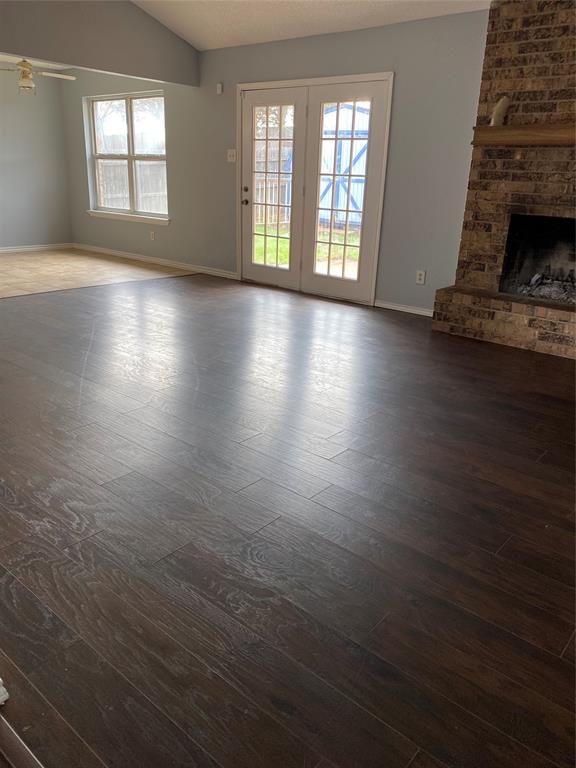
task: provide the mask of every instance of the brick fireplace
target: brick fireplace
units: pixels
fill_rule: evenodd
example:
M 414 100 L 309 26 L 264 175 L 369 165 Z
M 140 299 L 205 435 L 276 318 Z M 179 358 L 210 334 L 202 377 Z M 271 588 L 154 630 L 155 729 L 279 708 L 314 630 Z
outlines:
M 574 144 L 575 92 L 575 50 L 576 18 L 574 0 L 499 0 L 491 5 L 470 175 L 455 285 L 437 291 L 433 325 L 434 330 L 574 358 L 576 350 L 576 329 L 574 304 L 560 298 L 571 292 L 551 293 L 556 300 L 545 299 L 546 290 L 510 294 L 502 292 L 502 279 L 511 222 L 527 216 L 544 217 L 539 222 L 549 221 L 553 217 L 574 219 L 576 157 Z M 505 126 L 489 127 L 491 112 L 504 94 L 511 99 Z M 560 274 L 569 280 L 569 270 L 565 264 Z M 547 280 L 540 273 L 534 279 Z

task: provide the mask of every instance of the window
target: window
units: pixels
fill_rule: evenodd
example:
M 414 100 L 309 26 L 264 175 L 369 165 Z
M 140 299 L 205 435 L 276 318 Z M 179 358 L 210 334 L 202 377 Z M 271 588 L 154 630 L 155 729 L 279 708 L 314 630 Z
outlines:
M 166 170 L 164 99 L 161 94 L 137 94 L 133 95 L 90 99 L 89 105 L 91 132 L 93 180 L 92 209 L 147 216 L 168 217 Z

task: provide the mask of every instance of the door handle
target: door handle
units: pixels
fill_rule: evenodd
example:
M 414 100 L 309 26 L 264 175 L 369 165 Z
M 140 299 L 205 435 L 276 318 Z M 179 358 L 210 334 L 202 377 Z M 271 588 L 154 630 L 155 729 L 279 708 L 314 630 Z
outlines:
M 249 204 L 249 200 L 247 199 L 242 199 L 241 202 L 242 205 L 247 205 Z

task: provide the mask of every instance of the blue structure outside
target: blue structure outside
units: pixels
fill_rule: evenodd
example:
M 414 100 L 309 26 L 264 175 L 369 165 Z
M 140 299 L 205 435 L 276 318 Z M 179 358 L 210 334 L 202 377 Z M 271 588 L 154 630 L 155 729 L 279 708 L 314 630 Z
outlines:
M 319 204 L 319 223 L 329 226 L 332 211 L 335 225 L 345 226 L 347 210 L 352 212 L 349 218 L 349 227 L 360 226 L 364 195 L 366 161 L 369 131 L 368 122 L 371 108 L 356 106 L 357 113 L 364 115 L 366 127 L 354 127 L 354 131 L 339 127 L 337 136 L 335 128 L 328 128 L 326 118 L 333 114 L 335 119 L 338 108 L 337 104 L 325 106 L 322 138 L 335 140 L 335 169 L 337 176 L 329 173 L 320 175 Z M 290 155 L 281 167 L 281 172 L 292 173 L 292 156 Z M 346 103 L 340 106 L 341 113 L 345 109 L 352 113 L 355 105 Z M 282 204 L 291 205 L 291 188 L 288 184 L 286 199 Z M 362 144 L 357 152 L 351 152 L 354 145 L 351 140 Z M 346 155 L 350 155 L 350 160 L 346 160 Z M 359 175 L 350 177 L 354 173 Z

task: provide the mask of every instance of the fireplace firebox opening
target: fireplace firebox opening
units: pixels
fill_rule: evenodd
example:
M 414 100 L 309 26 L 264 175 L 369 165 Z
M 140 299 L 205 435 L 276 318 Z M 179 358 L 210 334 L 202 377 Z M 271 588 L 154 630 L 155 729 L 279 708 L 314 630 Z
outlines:
M 566 305 L 576 304 L 575 246 L 576 222 L 574 218 L 526 215 L 513 213 L 510 218 L 503 269 L 499 288 L 502 293 L 517 294 Z

